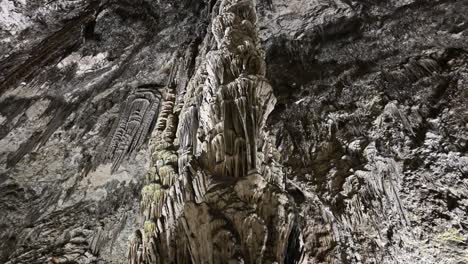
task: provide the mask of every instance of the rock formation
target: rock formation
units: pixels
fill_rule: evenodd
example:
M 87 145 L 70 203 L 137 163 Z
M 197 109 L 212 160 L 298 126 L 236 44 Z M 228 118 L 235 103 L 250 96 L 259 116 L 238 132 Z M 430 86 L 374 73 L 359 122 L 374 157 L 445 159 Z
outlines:
M 141 208 L 144 221 L 142 228 L 136 231 L 132 239 L 129 252 L 130 263 L 284 263 L 288 254 L 289 238 L 298 239 L 299 234 L 291 235 L 297 216 L 292 200 L 288 197 L 281 174 L 266 174 L 267 168 L 273 164 L 271 148 L 266 141 L 265 123 L 276 102 L 272 89 L 265 77 L 265 64 L 255 27 L 257 18 L 254 1 L 236 0 L 223 0 L 218 7 L 218 15 L 213 19 L 212 30 L 217 49 L 209 51 L 187 87 L 183 101 L 179 102 L 181 109 L 176 106 L 174 90 L 168 87 L 156 128 L 150 141 L 151 161 L 142 194 Z
M 16 264 L 31 263 L 145 263 L 363 263 L 438 263 L 459 264 L 468 262 L 468 92 L 468 7 L 466 1 L 454 0 L 331 0 L 72 0 L 0 0 L 0 263 Z
M 129 95 L 126 101 L 122 106 L 119 116 L 119 122 L 116 122 L 116 126 L 114 130 L 113 136 L 108 139 L 111 139 L 107 146 L 105 157 L 107 159 L 112 160 L 112 172 L 116 171 L 120 165 L 124 157 L 132 154 L 141 147 L 152 127 L 152 123 L 156 120 L 159 109 L 160 97 L 159 91 L 152 89 L 146 89 L 144 88 L 136 90 L 133 94 Z

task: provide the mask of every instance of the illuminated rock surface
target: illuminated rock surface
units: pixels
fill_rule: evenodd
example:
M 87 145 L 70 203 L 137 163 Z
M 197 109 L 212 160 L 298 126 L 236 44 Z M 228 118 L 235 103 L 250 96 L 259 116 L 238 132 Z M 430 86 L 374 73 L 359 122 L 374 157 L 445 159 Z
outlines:
M 389 263 L 468 263 L 468 5 L 463 1 L 429 1 L 213 0 L 153 1 L 135 0 L 83 1 L 0 0 L 0 263 Z

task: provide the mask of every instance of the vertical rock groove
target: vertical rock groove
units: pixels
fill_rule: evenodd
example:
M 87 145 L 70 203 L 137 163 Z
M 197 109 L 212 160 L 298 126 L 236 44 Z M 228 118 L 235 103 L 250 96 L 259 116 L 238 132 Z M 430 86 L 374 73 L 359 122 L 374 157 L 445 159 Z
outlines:
M 184 99 L 177 103 L 174 88 L 166 89 L 159 117 L 150 141 L 151 157 L 145 185 L 141 192 L 142 229 L 136 231 L 130 241 L 129 254 L 129 263 L 282 263 L 294 263 L 294 259 L 300 257 L 300 232 L 294 226 L 297 220 L 294 206 L 287 205 L 291 201 L 285 190 L 281 168 L 273 158 L 273 146 L 267 141 L 264 129 L 266 121 L 276 102 L 272 89 L 265 76 L 264 54 L 260 47 L 256 27 L 255 1 L 225 0 L 220 2 L 217 15 L 212 22 L 212 34 L 216 42 L 216 49 L 209 51 L 185 89 Z

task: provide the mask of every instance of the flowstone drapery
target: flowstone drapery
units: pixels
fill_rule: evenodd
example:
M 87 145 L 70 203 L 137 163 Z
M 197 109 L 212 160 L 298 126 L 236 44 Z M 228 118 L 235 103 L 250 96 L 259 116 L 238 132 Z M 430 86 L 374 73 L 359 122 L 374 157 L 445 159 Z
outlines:
M 265 123 L 276 102 L 272 89 L 265 77 L 265 62 L 255 27 L 256 17 L 254 1 L 227 0 L 220 2 L 218 14 L 212 22 L 212 32 L 218 48 L 208 52 L 185 90 L 184 102 L 175 102 L 176 89 L 166 88 L 157 124 L 150 141 L 151 161 L 146 179 L 147 183 L 142 189 L 141 212 L 144 219 L 143 228 L 137 230 L 130 241 L 129 263 L 286 263 L 294 263 L 292 256 L 300 256 L 300 234 L 295 227 L 297 216 L 286 192 L 281 168 L 274 159 L 274 147 L 266 140 Z
M 157 117 L 161 98 L 159 91 L 157 89 L 139 88 L 129 95 L 126 101 L 121 107 L 119 119 L 114 129 L 113 134 L 106 146 L 107 148 L 104 154 L 104 159 L 112 160 L 112 171 L 115 172 L 119 167 L 126 155 L 132 155 L 142 145 L 150 131 L 155 118 Z

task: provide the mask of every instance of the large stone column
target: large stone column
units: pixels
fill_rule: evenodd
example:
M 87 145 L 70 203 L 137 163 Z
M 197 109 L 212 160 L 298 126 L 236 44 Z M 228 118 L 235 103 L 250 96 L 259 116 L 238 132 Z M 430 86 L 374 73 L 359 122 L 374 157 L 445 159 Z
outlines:
M 212 22 L 212 32 L 218 48 L 210 51 L 187 86 L 183 102 L 175 102 L 174 91 L 168 88 L 151 143 L 152 157 L 146 185 L 143 189 L 141 207 L 145 226 L 136 232 L 131 242 L 129 263 L 283 263 L 290 250 L 300 250 L 297 246 L 291 247 L 290 241 L 299 239 L 299 232 L 293 232 L 296 216 L 293 204 L 285 193 L 280 166 L 272 158 L 273 147 L 266 141 L 265 123 L 276 102 L 272 89 L 265 77 L 265 62 L 255 27 L 256 21 L 255 0 L 223 0 L 218 7 L 218 14 Z

